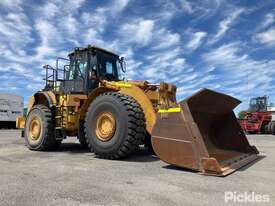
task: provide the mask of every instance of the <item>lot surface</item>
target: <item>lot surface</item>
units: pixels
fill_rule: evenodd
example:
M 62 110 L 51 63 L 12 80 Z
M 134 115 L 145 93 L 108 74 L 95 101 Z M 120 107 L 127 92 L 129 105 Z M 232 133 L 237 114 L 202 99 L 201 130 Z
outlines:
M 29 151 L 24 145 L 24 141 L 20 136 L 20 132 L 15 130 L 0 130 L 0 205 L 24 205 L 28 206 L 37 205 L 84 205 L 164 205 L 239 205 L 232 202 L 225 204 L 224 199 L 225 192 L 236 192 L 240 194 L 253 192 L 260 195 L 269 195 L 270 202 L 266 205 L 275 205 L 275 136 L 265 136 L 261 135 L 248 137 L 251 143 L 257 146 L 259 150 L 265 157 L 256 163 L 244 168 L 225 178 L 197 175 L 196 173 L 170 166 L 143 150 L 133 156 L 122 161 L 114 161 L 98 159 L 87 150 L 81 148 L 77 140 L 73 138 L 66 140 L 58 151 L 52 152 L 37 152 Z M 245 205 L 265 205 L 262 203 L 246 204 Z

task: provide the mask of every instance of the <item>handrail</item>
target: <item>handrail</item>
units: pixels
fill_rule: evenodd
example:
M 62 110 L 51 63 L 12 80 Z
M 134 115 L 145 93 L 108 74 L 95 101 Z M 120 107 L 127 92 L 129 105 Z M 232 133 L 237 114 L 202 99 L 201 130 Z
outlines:
M 46 82 L 46 86 L 47 88 L 51 88 L 55 89 L 57 88 L 57 84 L 58 80 L 60 82 L 64 81 L 65 76 L 67 71 L 66 68 L 69 65 L 64 65 L 64 68 L 62 69 L 59 68 L 59 61 L 62 60 L 69 61 L 71 60 L 61 57 L 59 57 L 56 59 L 56 63 L 55 68 L 49 65 L 44 65 L 43 68 L 46 69 L 46 78 L 44 79 Z M 63 72 L 63 78 L 59 78 L 58 75 L 59 71 Z
M 59 81 L 63 81 L 64 79 L 66 70 L 65 69 L 65 65 L 63 69 L 59 69 L 59 60 L 71 61 L 69 59 L 61 57 L 58 57 L 56 60 L 56 80 Z M 63 73 L 63 79 L 59 79 L 58 76 L 58 71 L 62 71 Z

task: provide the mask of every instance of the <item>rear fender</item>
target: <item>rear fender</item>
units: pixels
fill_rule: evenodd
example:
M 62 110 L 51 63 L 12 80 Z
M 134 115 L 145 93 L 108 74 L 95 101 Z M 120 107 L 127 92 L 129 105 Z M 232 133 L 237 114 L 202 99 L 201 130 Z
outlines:
M 28 107 L 28 113 L 34 105 L 41 104 L 47 106 L 49 108 L 51 108 L 56 105 L 56 98 L 54 93 L 50 91 L 47 92 L 39 91 L 29 98 Z
M 151 102 L 147 95 L 145 94 L 143 90 L 136 86 L 131 84 L 131 86 L 127 87 L 112 87 L 114 88 L 108 87 L 100 87 L 92 91 L 88 96 L 88 98 L 81 108 L 80 115 L 80 120 L 83 120 L 90 105 L 98 96 L 106 92 L 118 92 L 133 97 L 140 105 L 144 112 L 146 120 L 146 128 L 149 133 L 151 133 L 151 132 L 156 120 L 156 116 L 155 111 Z
M 146 122 L 146 127 L 147 131 L 151 134 L 152 131 L 156 121 L 156 113 L 152 104 L 152 103 L 148 97 L 144 92 L 143 90 L 138 87 L 134 85 L 131 85 L 131 87 L 122 87 L 119 92 L 130 96 L 134 98 L 140 105 L 143 110 L 145 116 Z
M 30 112 L 33 106 L 40 104 L 44 105 L 51 109 L 56 105 L 56 98 L 54 93 L 50 91 L 45 92 L 43 91 L 39 91 L 29 98 L 28 105 L 28 113 Z M 25 118 L 23 117 L 18 117 L 16 120 L 16 128 L 21 129 L 23 129 L 24 129 L 25 125 Z M 23 138 L 24 131 L 22 130 L 22 135 L 21 135 Z

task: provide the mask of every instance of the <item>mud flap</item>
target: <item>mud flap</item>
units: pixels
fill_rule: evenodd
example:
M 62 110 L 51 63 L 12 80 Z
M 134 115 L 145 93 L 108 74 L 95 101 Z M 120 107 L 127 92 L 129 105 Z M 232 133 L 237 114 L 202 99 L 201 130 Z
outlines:
M 152 143 L 155 153 L 164 161 L 170 164 L 198 171 L 203 174 L 209 175 L 224 176 L 229 174 L 235 171 L 239 168 L 257 159 L 258 157 L 258 151 L 255 147 L 250 145 L 234 114 L 233 109 L 240 104 L 240 101 L 230 96 L 206 89 L 204 89 L 179 103 L 178 107 L 165 110 L 160 110 L 157 115 L 157 120 L 152 132 Z

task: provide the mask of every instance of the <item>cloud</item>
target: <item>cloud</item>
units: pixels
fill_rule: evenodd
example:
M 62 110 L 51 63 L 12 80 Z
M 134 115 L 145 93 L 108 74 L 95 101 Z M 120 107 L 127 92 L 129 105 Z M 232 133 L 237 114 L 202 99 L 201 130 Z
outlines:
M 192 17 L 191 21 L 194 22 L 201 22 L 206 20 L 212 17 L 218 13 L 222 5 L 226 3 L 222 0 L 207 0 L 196 2 L 197 1 L 192 1 L 180 0 L 181 2 L 181 4 L 180 4 L 184 12 L 188 14 Z
M 257 9 L 261 14 L 259 23 L 254 19 L 259 17 L 258 13 L 254 15 L 254 5 L 246 5 L 243 9 L 238 6 L 242 4 L 218 0 L 193 1 L 189 0 L 158 0 L 151 3 L 144 1 L 121 0 L 105 1 L 70 0 L 27 1 L 17 0 L 12 1 L 2 0 L 0 4 L 0 74 L 4 77 L 0 83 L 1 88 L 8 86 L 27 96 L 44 86 L 42 80 L 44 73 L 42 69 L 42 64 L 54 64 L 56 56 L 64 56 L 75 47 L 83 47 L 89 44 L 94 44 L 104 48 L 112 50 L 125 57 L 127 64 L 127 78 L 132 79 L 148 80 L 154 83 L 166 81 L 177 85 L 179 99 L 191 94 L 202 87 L 207 87 L 231 94 L 241 98 L 247 98 L 249 94 L 259 94 L 264 92 L 271 96 L 275 95 L 274 67 L 275 63 L 270 56 L 274 51 L 274 13 L 272 8 L 263 10 Z M 269 47 L 261 47 L 262 54 L 258 56 L 258 46 L 247 34 L 252 35 L 256 41 Z M 238 22 L 240 15 L 245 24 L 245 28 Z M 236 34 L 240 35 L 241 42 L 235 41 Z M 264 52 L 269 52 L 267 58 Z
M 275 45 L 275 28 L 270 28 L 270 29 L 264 32 L 262 32 L 256 35 L 256 37 L 255 37 L 260 43 L 265 44 L 268 46 L 272 46 Z
M 185 85 L 179 87 L 177 91 L 177 95 L 180 96 L 184 94 L 185 95 L 189 95 L 193 93 L 200 88 L 201 88 L 207 83 L 216 79 L 215 75 L 203 75 L 205 76 L 200 75 L 199 78 L 188 79 L 188 75 L 185 79 L 189 82 L 188 86 L 187 84 L 183 84 Z
M 156 51 L 152 51 L 152 54 L 146 57 L 147 61 L 146 61 L 148 64 L 141 68 L 143 72 L 142 73 L 142 77 L 143 75 L 145 79 L 155 82 L 164 81 L 167 77 L 172 78 L 180 74 L 185 70 L 186 66 L 186 60 L 180 56 L 181 54 L 181 50 L 179 47 L 175 47 L 177 48 L 170 50 L 168 53 L 166 50 Z
M 8 75 L 15 75 L 21 79 L 14 84 L 12 77 L 5 83 L 11 85 L 13 84 L 20 85 L 15 88 L 18 90 L 28 89 L 26 84 L 34 85 L 33 90 L 38 90 L 43 83 L 42 78 L 44 71 L 41 66 L 50 62 L 54 62 L 55 57 L 64 53 L 62 46 L 67 40 L 62 32 L 66 31 L 66 37 L 69 37 L 73 31 L 67 31 L 64 22 L 70 23 L 72 29 L 73 21 L 67 17 L 75 12 L 70 8 L 79 8 L 84 1 L 83 0 L 67 1 L 66 4 L 62 4 L 62 1 L 55 0 L 49 1 L 47 3 L 37 6 L 37 9 L 31 12 L 27 12 L 25 9 L 25 2 L 17 0 L 16 1 L 1 1 L 1 9 L 5 9 L 0 15 L 0 52 L 1 56 L 0 67 L 5 69 Z M 60 12 L 60 5 L 65 12 Z M 67 15 L 66 11 L 70 13 Z M 34 19 L 32 15 L 36 16 Z M 12 5 L 8 3 L 12 2 Z M 66 21 L 62 21 L 66 18 Z
M 1 0 L 0 2 L 0 6 L 1 6 L 6 9 L 16 11 L 20 11 L 22 10 L 21 6 L 22 2 L 22 0 L 12 0 L 14 1 L 8 0 Z
M 150 15 L 150 19 L 153 16 L 158 18 L 158 19 L 162 21 L 161 23 L 170 23 L 174 18 L 178 18 L 180 17 L 185 19 L 190 17 L 190 19 L 188 19 L 190 25 L 191 24 L 196 24 L 197 22 L 201 22 L 207 20 L 219 12 L 219 9 L 224 2 L 224 0 L 207 0 L 201 1 L 181 0 L 158 0 L 160 1 L 156 1 L 153 3 L 157 2 L 158 10 L 157 12 L 152 12 L 152 15 Z
M 178 55 L 184 54 L 179 47 L 181 43 L 181 35 L 167 28 L 167 22 L 160 19 L 157 17 L 152 19 L 147 19 L 139 18 L 127 21 L 127 23 L 122 24 L 119 30 L 118 42 L 116 45 L 119 50 L 122 51 L 126 49 L 131 50 L 131 56 L 130 61 L 126 55 L 127 60 L 135 69 L 130 69 L 130 78 L 146 79 L 147 80 L 153 82 L 163 81 L 167 76 L 169 72 L 175 74 L 185 67 L 185 59 Z M 172 69 L 170 71 L 166 70 L 168 67 Z M 143 61 L 138 60 L 140 56 Z
M 180 0 L 181 6 L 181 7 L 183 10 L 183 11 L 188 13 L 189 14 L 193 13 L 194 11 L 192 6 L 190 2 L 186 0 Z
M 133 21 L 135 22 L 124 24 L 121 29 L 121 33 L 125 40 L 129 43 L 135 43 L 140 46 L 146 46 L 150 43 L 152 39 L 154 26 L 154 21 L 152 20 L 148 20 L 141 19 L 137 20 Z
M 32 28 L 29 24 L 29 20 L 26 15 L 22 12 L 13 13 L 9 12 L 5 14 L 0 15 L 0 43 L 3 45 L 7 45 L 10 49 L 14 48 L 15 52 L 19 49 L 20 51 L 22 47 L 23 47 L 28 43 L 32 41 L 33 39 L 31 36 L 31 32 Z M 24 39 L 20 37 L 24 35 Z
M 270 94 L 275 94 L 273 90 L 273 79 L 272 77 L 275 73 L 274 69 L 275 65 L 275 60 L 255 60 L 248 54 L 245 52 L 247 51 L 242 43 L 238 42 L 230 42 L 232 43 L 225 44 L 215 49 L 213 49 L 202 55 L 202 57 L 206 64 L 210 67 L 215 67 L 218 74 L 219 81 L 223 88 L 223 91 L 233 94 L 238 97 L 242 99 L 247 99 L 251 95 L 255 96 L 269 93 Z
M 264 20 L 260 26 L 260 29 L 264 29 L 268 27 L 274 23 L 275 22 L 275 18 L 273 13 L 267 13 L 264 18 Z
M 39 34 L 40 44 L 36 47 L 35 52 L 36 50 L 36 58 L 41 60 L 46 57 L 49 56 L 54 56 L 56 53 L 55 45 L 58 45 L 62 43 L 63 41 L 62 35 L 51 22 L 47 21 L 48 20 L 37 19 L 35 24 L 35 28 L 37 31 L 38 36 Z
M 156 41 L 155 45 L 156 44 L 153 48 L 154 49 L 166 49 L 170 47 L 176 46 L 180 44 L 181 38 L 180 34 L 176 33 L 170 31 L 165 28 L 160 28 L 159 30 L 155 31 L 154 36 Z
M 81 29 L 87 29 L 87 31 L 84 35 L 84 39 L 83 44 L 90 44 L 92 43 L 97 45 L 101 45 L 101 47 L 105 47 L 110 48 L 110 43 L 104 43 L 107 42 L 103 40 L 103 34 L 105 30 L 106 27 L 110 21 L 114 22 L 119 15 L 126 9 L 130 2 L 130 0 L 115 0 L 110 3 L 105 5 L 101 7 L 96 8 L 95 11 L 88 12 L 84 12 L 81 16 L 81 20 L 82 20 L 84 24 L 84 28 L 82 27 Z
M 218 31 L 213 37 L 214 38 L 210 39 L 209 44 L 212 44 L 220 40 L 230 28 L 238 17 L 245 11 L 243 8 L 238 8 L 233 11 L 230 11 L 230 12 L 226 18 L 221 21 L 220 20 Z
M 207 33 L 205 32 L 203 32 L 199 31 L 201 32 L 196 32 L 191 34 L 190 39 L 191 40 L 187 43 L 186 47 L 191 50 L 194 50 L 198 48 L 201 44 L 203 40 L 207 35 Z
M 112 6 L 109 7 L 113 10 L 111 10 L 113 13 L 115 15 L 123 11 L 128 5 L 130 1 L 131 0 L 114 0 L 116 1 L 112 2 Z

